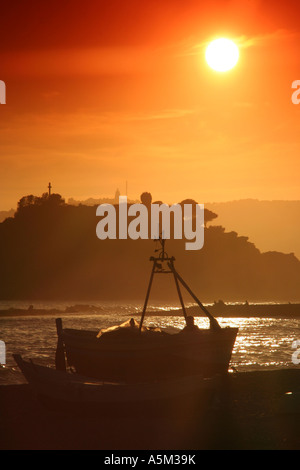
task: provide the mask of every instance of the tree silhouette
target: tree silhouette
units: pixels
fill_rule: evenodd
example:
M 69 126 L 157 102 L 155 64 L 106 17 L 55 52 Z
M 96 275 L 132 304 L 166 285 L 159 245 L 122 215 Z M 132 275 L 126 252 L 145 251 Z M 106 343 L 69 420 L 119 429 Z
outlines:
M 141 203 L 148 207 L 151 205 L 152 201 L 152 197 L 151 193 L 147 192 L 143 192 L 140 197 Z
M 208 222 L 210 222 L 216 218 L 218 217 L 218 215 L 211 211 L 205 208 L 204 209 L 204 223 L 206 228 Z M 182 207 L 183 208 L 185 204 L 191 204 L 193 207 L 193 209 L 195 205 L 198 204 L 195 200 L 191 199 L 185 199 L 179 203 Z
M 208 222 L 210 222 L 219 216 L 215 213 L 205 208 L 204 209 L 204 217 L 205 227 L 206 227 Z
M 42 208 L 51 207 L 56 207 L 65 204 L 65 201 L 60 194 L 54 193 L 50 195 L 47 193 L 43 193 L 41 197 L 36 196 L 32 195 L 28 195 L 21 198 L 18 203 L 17 208 L 16 214 L 18 215 L 25 210 L 35 207 L 44 207 Z

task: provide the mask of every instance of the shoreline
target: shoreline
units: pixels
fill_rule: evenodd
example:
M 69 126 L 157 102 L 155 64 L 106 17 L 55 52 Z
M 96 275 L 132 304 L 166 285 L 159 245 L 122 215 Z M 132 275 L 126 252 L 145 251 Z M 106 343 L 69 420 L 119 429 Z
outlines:
M 237 317 L 246 318 L 252 317 L 263 318 L 271 318 L 294 319 L 300 318 L 300 303 L 266 304 L 252 304 L 247 302 L 242 304 L 226 304 L 222 300 L 206 307 L 213 316 L 223 318 Z M 0 318 L 16 316 L 70 315 L 73 314 L 89 314 L 100 315 L 104 313 L 104 308 L 91 305 L 82 304 L 78 304 L 61 309 L 56 308 L 42 309 L 36 309 L 32 305 L 27 308 L 17 308 L 11 307 L 7 309 L 0 310 Z M 148 311 L 147 316 L 183 316 L 182 309 L 171 308 L 168 310 L 158 310 Z M 187 314 L 197 317 L 205 317 L 198 306 L 186 307 Z M 120 313 L 120 316 L 124 316 L 129 317 L 128 313 Z M 131 316 L 135 316 L 140 315 L 140 313 L 132 313 Z

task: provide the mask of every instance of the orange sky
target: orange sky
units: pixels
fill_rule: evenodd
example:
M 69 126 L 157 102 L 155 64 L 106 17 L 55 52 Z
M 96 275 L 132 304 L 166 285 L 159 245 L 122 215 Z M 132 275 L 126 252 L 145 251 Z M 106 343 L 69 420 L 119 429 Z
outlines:
M 19 198 L 27 194 L 41 195 L 51 180 L 54 190 L 67 198 L 84 199 L 88 197 L 113 196 L 117 186 L 123 195 L 127 179 L 129 197 L 136 198 L 144 191 L 150 191 L 155 199 L 173 202 L 189 197 L 201 202 L 223 201 L 244 198 L 273 199 L 299 199 L 300 107 L 291 103 L 291 83 L 300 77 L 300 5 L 297 0 L 284 2 L 251 0 L 243 1 L 154 0 L 72 1 L 30 1 L 12 2 L 1 7 L 0 56 L 0 79 L 5 81 L 7 89 L 7 104 L 0 107 L 0 210 L 15 208 Z M 205 43 L 218 36 L 226 36 L 235 40 L 240 47 L 240 61 L 234 69 L 224 74 L 213 72 L 206 64 L 204 58 Z

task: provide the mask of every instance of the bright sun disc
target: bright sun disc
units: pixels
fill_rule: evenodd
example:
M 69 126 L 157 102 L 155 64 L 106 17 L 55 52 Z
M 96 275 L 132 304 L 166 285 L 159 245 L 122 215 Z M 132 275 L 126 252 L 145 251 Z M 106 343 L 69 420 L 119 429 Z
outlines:
M 220 38 L 213 41 L 208 45 L 206 49 L 205 56 L 207 62 L 210 67 L 216 71 L 220 72 L 224 72 L 229 70 L 233 68 L 236 64 L 239 58 L 239 51 L 237 45 L 231 40 L 224 38 Z

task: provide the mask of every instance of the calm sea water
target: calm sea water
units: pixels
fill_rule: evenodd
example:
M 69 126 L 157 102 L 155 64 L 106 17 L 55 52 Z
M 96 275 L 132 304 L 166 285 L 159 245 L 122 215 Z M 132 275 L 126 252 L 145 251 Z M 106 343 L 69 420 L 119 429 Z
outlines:
M 30 358 L 41 364 L 53 366 L 57 339 L 56 332 L 55 318 L 59 316 L 63 319 L 63 326 L 71 328 L 100 330 L 101 328 L 119 324 L 133 317 L 139 320 L 142 304 L 137 302 L 124 303 L 100 302 L 86 302 L 86 304 L 94 305 L 97 309 L 88 313 L 80 312 L 72 314 L 55 314 L 39 316 L 32 315 L 4 317 L 0 318 L 0 339 L 6 343 L 6 365 L 0 368 L 0 384 L 19 383 L 26 382 L 13 361 L 12 354 L 19 353 L 25 358 Z M 292 346 L 293 341 L 300 340 L 300 319 L 293 319 L 251 318 L 217 318 L 222 327 L 230 326 L 240 328 L 233 352 L 231 364 L 238 371 L 245 371 L 265 369 L 292 368 L 300 368 L 300 365 L 293 364 L 292 357 L 294 350 Z M 151 325 L 180 328 L 184 326 L 184 320 L 181 315 L 169 317 L 163 314 L 170 308 L 175 306 L 170 304 L 162 306 L 151 304 L 148 309 L 145 319 L 145 325 Z M 76 304 L 76 302 L 34 302 L 34 308 L 57 308 L 63 310 L 68 306 Z M 28 308 L 30 302 L 0 302 L 0 309 L 13 307 L 18 308 Z M 208 321 L 204 318 L 196 318 L 195 321 L 199 327 L 208 328 Z M 151 316 L 151 311 L 159 309 L 161 310 L 162 316 Z

